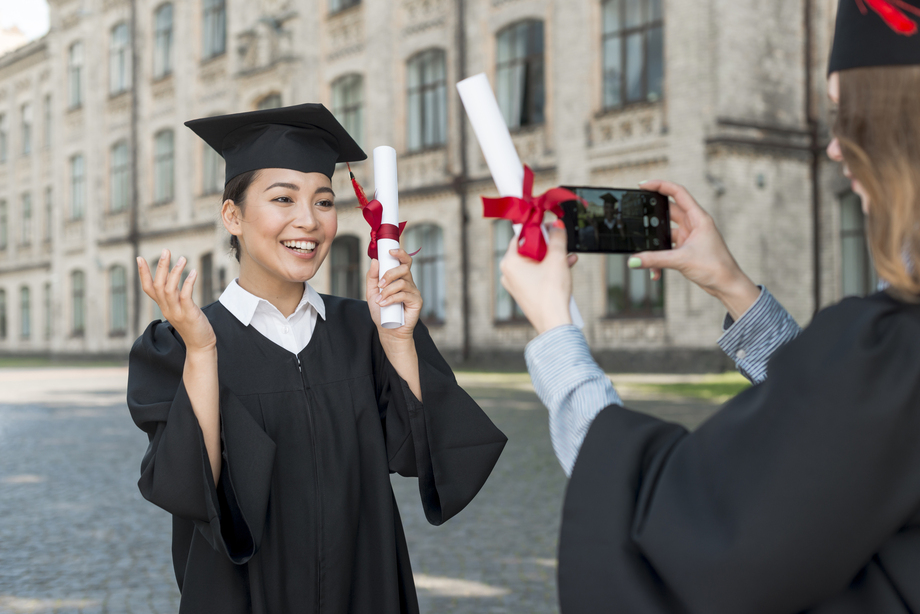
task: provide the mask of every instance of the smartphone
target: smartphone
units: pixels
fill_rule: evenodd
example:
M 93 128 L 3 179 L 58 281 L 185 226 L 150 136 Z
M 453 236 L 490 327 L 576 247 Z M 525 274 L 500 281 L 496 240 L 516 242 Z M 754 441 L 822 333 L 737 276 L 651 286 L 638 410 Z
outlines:
M 641 251 L 671 249 L 671 237 L 668 198 L 657 192 L 635 189 L 562 186 L 578 195 L 583 201 L 568 201 L 561 204 L 564 214 L 562 219 L 568 232 L 568 252 L 633 253 Z

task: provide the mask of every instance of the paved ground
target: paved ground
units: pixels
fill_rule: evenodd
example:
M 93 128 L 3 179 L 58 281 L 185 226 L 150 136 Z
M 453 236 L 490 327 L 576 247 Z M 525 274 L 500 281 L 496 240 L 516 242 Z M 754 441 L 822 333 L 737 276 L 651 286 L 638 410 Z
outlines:
M 0 613 L 56 613 L 165 614 L 177 611 L 178 596 L 170 563 L 168 515 L 140 498 L 136 485 L 140 460 L 146 447 L 146 436 L 133 426 L 124 404 L 125 368 L 68 369 L 0 369 Z M 565 480 L 550 447 L 545 411 L 535 398 L 526 375 L 460 374 L 458 378 L 509 437 L 508 445 L 484 490 L 466 510 L 442 527 L 429 527 L 422 513 L 415 480 L 395 476 L 394 484 L 409 542 L 423 614 L 510 612 L 536 614 L 557 613 L 555 589 L 555 553 L 559 514 Z M 632 395 L 630 406 L 694 426 L 715 410 L 713 404 Z M 630 400 L 629 386 L 623 385 L 620 393 Z

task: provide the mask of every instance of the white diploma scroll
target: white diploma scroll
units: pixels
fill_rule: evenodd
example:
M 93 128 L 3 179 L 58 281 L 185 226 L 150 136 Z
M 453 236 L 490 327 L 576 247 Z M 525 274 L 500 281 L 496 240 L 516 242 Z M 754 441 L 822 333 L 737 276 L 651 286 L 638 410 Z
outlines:
M 397 176 L 396 153 L 394 148 L 387 146 L 380 146 L 373 149 L 373 161 L 376 198 L 382 205 L 382 224 L 390 224 L 399 227 Z M 400 265 L 399 261 L 388 252 L 392 249 L 398 249 L 400 246 L 398 241 L 391 239 L 377 239 L 377 248 L 379 267 L 379 279 L 382 279 L 386 272 Z M 402 303 L 398 303 L 380 307 L 381 325 L 385 328 L 397 328 L 405 324 L 404 308 Z
M 496 99 L 485 74 L 481 73 L 457 82 L 457 89 L 500 196 L 505 197 L 510 196 L 519 198 L 523 196 L 524 169 L 516 150 Z M 573 323 L 580 328 L 584 328 L 584 323 L 573 297 L 570 301 L 570 313 Z M 520 233 L 521 225 L 514 224 L 515 235 Z M 542 229 L 545 239 L 548 235 L 545 225 Z

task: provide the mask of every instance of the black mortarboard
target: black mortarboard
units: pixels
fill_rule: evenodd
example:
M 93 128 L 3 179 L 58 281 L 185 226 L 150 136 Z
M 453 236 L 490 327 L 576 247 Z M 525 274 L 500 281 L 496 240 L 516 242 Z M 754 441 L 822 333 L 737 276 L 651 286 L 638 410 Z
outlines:
M 834 41 L 830 57 L 828 73 L 854 68 L 865 67 L 920 64 L 920 0 L 840 0 L 837 14 Z
M 337 162 L 362 161 L 368 157 L 332 114 L 322 104 L 309 103 L 300 105 L 196 119 L 184 123 L 225 159 L 226 163 L 225 182 L 244 172 L 266 168 L 283 168 L 307 172 L 319 172 L 331 178 Z

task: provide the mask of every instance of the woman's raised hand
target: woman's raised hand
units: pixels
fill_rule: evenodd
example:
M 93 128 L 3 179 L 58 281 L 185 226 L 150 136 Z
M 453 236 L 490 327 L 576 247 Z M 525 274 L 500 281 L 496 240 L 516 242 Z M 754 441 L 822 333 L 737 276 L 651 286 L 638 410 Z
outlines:
M 659 192 L 674 199 L 670 204 L 670 220 L 679 226 L 671 231 L 674 249 L 636 253 L 630 260 L 630 267 L 634 262 L 633 257 L 642 263 L 638 268 L 651 268 L 656 279 L 660 274 L 660 270 L 665 268 L 677 270 L 689 280 L 720 300 L 724 304 L 732 318 L 737 320 L 759 297 L 760 290 L 741 269 L 728 249 L 711 216 L 701 207 L 684 187 L 668 181 L 652 180 L 639 184 L 642 189 Z
M 216 347 L 216 338 L 210 322 L 193 300 L 192 294 L 197 275 L 196 269 L 191 271 L 180 289 L 179 285 L 183 269 L 187 263 L 185 257 L 180 257 L 175 266 L 170 270 L 170 251 L 164 249 L 158 263 L 155 273 L 152 277 L 147 262 L 142 258 L 137 259 L 139 275 L 144 292 L 156 302 L 167 321 L 179 332 L 188 350 L 204 350 Z
M 366 277 L 366 297 L 373 320 L 377 324 L 382 340 L 385 336 L 395 339 L 412 340 L 414 330 L 419 318 L 423 302 L 420 292 L 415 284 L 411 272 L 412 258 L 405 250 L 401 249 L 389 251 L 401 264 L 386 272 L 382 280 L 378 280 L 379 260 L 373 259 Z M 404 307 L 405 321 L 404 326 L 392 329 L 381 328 L 380 306 L 402 303 Z

